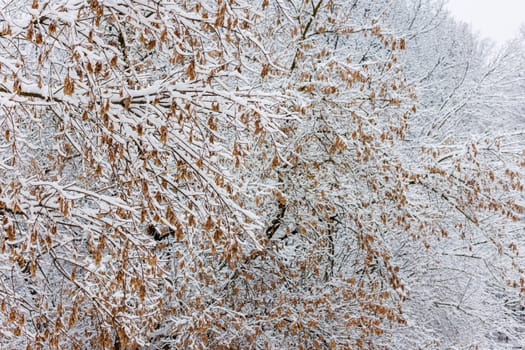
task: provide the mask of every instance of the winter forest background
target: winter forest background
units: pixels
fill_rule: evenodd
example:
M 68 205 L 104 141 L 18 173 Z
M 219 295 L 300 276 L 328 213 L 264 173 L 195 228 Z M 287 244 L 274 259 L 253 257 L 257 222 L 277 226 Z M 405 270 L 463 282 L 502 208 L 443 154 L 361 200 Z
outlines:
M 0 1 L 0 347 L 8 349 L 504 349 L 525 347 L 525 194 L 525 34 L 496 52 L 446 12 L 442 1 L 430 0 L 94 0 Z

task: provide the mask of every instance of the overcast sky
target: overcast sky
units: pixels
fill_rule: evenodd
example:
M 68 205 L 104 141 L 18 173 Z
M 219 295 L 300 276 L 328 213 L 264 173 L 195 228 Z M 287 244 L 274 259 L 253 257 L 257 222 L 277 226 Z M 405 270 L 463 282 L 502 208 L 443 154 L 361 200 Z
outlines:
M 521 23 L 525 23 L 525 0 L 448 0 L 448 7 L 452 14 L 457 18 L 472 25 L 473 31 L 479 33 L 484 37 L 488 37 L 500 44 L 515 37 L 520 27 Z

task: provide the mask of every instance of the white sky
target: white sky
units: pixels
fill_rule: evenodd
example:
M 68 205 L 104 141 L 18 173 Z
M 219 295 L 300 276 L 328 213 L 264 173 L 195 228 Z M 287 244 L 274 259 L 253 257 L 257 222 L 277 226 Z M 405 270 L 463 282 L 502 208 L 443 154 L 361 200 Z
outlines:
M 473 31 L 478 32 L 481 36 L 490 38 L 500 44 L 516 36 L 522 23 L 525 23 L 525 0 L 448 0 L 448 8 L 454 16 L 464 22 L 471 24 Z

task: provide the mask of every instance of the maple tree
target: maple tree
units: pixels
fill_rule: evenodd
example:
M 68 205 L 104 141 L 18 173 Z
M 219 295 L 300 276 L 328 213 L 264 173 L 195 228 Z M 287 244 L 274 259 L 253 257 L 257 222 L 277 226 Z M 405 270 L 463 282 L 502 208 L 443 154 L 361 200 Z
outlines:
M 449 316 L 443 307 L 465 303 L 479 319 L 482 301 L 514 296 L 513 303 L 524 293 L 517 237 L 520 231 L 523 157 L 520 143 L 510 143 L 508 134 L 474 138 L 456 129 L 467 114 L 482 120 L 488 109 L 476 109 L 477 93 L 494 85 L 499 70 L 518 61 L 508 51 L 490 67 L 477 57 L 476 40 L 450 26 L 434 26 L 440 15 L 428 18 L 406 10 L 412 2 L 323 0 L 109 1 L 33 2 L 0 2 L 0 128 L 0 214 L 2 221 L 0 248 L 0 314 L 2 345 L 20 348 L 396 348 L 413 340 L 420 346 L 443 345 L 438 325 L 431 332 L 414 326 L 432 306 L 438 321 Z M 445 57 L 428 71 L 428 49 L 445 56 L 446 37 L 440 30 L 456 32 L 459 40 L 473 44 L 471 54 L 453 75 Z M 414 289 L 439 280 L 461 261 L 454 288 L 446 283 Z M 514 118 L 522 102 L 516 94 L 507 117 Z M 464 297 L 472 282 L 481 291 L 476 299 Z M 491 258 L 488 277 L 474 272 Z M 443 39 L 443 45 L 425 44 L 426 36 Z M 494 303 L 491 316 L 505 314 L 501 304 Z M 454 51 L 449 62 L 465 59 L 464 51 Z M 502 92 L 512 90 L 506 79 L 500 83 Z M 432 1 L 414 2 L 437 10 Z M 486 344 L 469 338 L 464 344 Z M 514 323 L 504 333 L 516 332 Z

